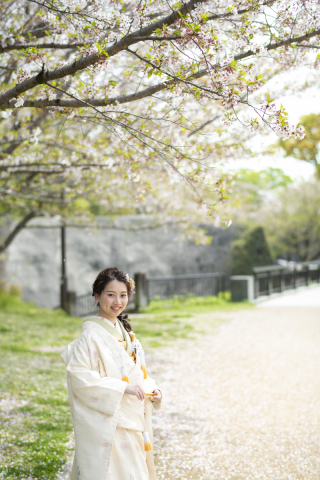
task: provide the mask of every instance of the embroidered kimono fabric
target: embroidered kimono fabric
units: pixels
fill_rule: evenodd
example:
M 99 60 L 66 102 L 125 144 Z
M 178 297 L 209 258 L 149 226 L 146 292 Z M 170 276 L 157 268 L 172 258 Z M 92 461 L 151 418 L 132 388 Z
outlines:
M 67 368 L 68 395 L 75 435 L 75 457 L 70 480 L 157 480 L 153 462 L 153 451 L 144 452 L 143 433 L 148 431 L 152 444 L 152 424 L 151 420 L 153 405 L 148 399 L 141 401 L 135 396 L 124 393 L 127 383 L 122 380 L 121 366 L 125 365 L 130 384 L 140 384 L 148 394 L 158 387 L 150 377 L 144 380 L 139 355 L 135 363 L 114 336 L 92 318 L 83 322 L 83 331 L 79 338 L 67 346 L 62 356 Z M 160 408 L 160 403 L 154 404 L 154 408 Z

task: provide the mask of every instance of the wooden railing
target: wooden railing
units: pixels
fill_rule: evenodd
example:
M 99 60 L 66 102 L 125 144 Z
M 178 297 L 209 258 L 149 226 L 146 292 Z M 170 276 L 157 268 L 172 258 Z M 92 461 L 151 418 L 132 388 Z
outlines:
M 277 265 L 257 267 L 253 267 L 255 298 L 256 298 L 274 293 L 280 293 L 290 289 L 295 289 L 302 286 L 308 286 L 313 283 L 320 283 L 320 262 L 308 262 L 283 266 Z

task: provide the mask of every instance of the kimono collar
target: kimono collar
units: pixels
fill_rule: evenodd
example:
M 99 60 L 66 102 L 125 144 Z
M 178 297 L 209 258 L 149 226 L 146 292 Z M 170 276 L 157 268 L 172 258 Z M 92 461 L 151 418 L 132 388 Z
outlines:
M 109 333 L 118 340 L 122 340 L 121 341 L 125 340 L 126 342 L 126 350 L 129 356 L 133 355 L 132 354 L 132 344 L 130 336 L 121 323 L 122 322 L 118 322 L 119 325 L 122 333 L 121 335 L 118 330 L 109 324 L 109 322 L 106 322 L 99 317 L 87 317 L 84 321 L 83 323 L 87 322 L 85 321 L 90 321 L 96 323 L 102 327 Z

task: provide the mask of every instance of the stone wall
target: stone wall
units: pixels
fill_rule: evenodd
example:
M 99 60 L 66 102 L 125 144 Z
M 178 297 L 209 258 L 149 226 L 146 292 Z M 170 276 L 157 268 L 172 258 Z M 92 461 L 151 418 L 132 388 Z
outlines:
M 78 228 L 67 228 L 66 240 L 67 248 L 67 270 L 69 289 L 81 294 L 89 292 L 92 284 L 99 271 L 108 266 L 117 266 L 133 276 L 136 271 L 145 272 L 149 275 L 162 275 L 225 271 L 230 241 L 232 240 L 232 229 L 224 230 L 210 227 L 207 232 L 214 237 L 211 245 L 201 246 L 181 239 L 176 229 L 161 228 L 132 231 L 99 228 L 96 232 Z M 27 228 L 20 232 L 8 250 L 7 271 L 7 282 L 22 286 L 24 299 L 33 301 L 37 304 L 51 308 L 59 306 L 61 252 L 60 229 L 51 227 L 59 226 L 56 219 L 35 219 L 30 224 L 31 228 Z M 140 224 L 141 216 L 121 218 L 122 225 L 131 224 Z

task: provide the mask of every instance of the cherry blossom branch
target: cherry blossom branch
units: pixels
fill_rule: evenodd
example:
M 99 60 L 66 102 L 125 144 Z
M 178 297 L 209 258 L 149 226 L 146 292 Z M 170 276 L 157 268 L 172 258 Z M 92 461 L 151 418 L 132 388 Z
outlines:
M 16 71 L 16 69 L 11 67 L 0 65 L 0 69 L 5 70 L 11 71 L 12 72 Z
M 75 168 L 87 169 L 90 168 L 107 168 L 111 169 L 109 165 L 105 165 L 98 163 L 82 164 L 84 163 L 71 163 L 67 165 L 60 162 L 53 162 L 48 164 L 44 163 L 39 163 L 35 162 L 35 163 L 26 164 L 22 164 L 15 166 L 11 164 L 5 165 L 0 165 L 0 171 L 8 171 L 11 173 L 36 173 L 55 174 L 64 173 L 65 171 L 72 170 Z M 41 169 L 41 167 L 54 167 L 49 169 Z M 112 164 L 113 169 L 118 164 Z M 60 170 L 55 169 L 58 166 Z M 31 170 L 35 168 L 37 170 Z
M 297 48 L 305 48 L 316 49 L 320 49 L 320 46 L 310 45 L 297 45 Z
M 73 62 L 67 65 L 50 71 L 45 69 L 45 65 L 37 75 L 23 81 L 0 96 L 0 107 L 21 94 L 39 85 L 71 75 L 83 70 L 95 64 L 105 57 L 112 57 L 121 51 L 125 50 L 131 45 L 137 42 L 136 38 L 145 37 L 150 35 L 157 29 L 163 28 L 163 25 L 169 26 L 173 24 L 176 20 L 180 19 L 180 15 L 186 15 L 199 4 L 206 2 L 208 0 L 190 0 L 179 9 L 174 11 L 169 15 L 138 30 L 116 42 L 111 46 L 105 49 L 104 54 L 99 54 L 89 55 Z
M 65 173 L 65 171 L 69 169 L 71 166 L 65 168 L 60 170 L 49 169 L 37 168 L 34 171 L 32 168 L 28 169 L 24 169 L 21 167 L 12 167 L 14 166 L 6 167 L 8 166 L 4 167 L 0 166 L 0 171 L 9 171 L 10 175 L 14 175 L 15 174 L 17 175 L 28 174 L 32 175 L 31 179 L 32 179 L 37 175 L 56 175 L 60 174 Z M 33 167 L 35 166 L 31 165 L 29 166 L 35 168 Z
M 0 47 L 0 53 L 3 53 L 14 50 L 24 50 L 29 48 L 46 49 L 70 49 L 80 47 L 82 47 L 86 45 L 92 45 L 91 41 L 90 43 L 80 42 L 82 43 L 67 44 L 63 43 L 61 44 L 55 43 L 51 43 L 35 44 L 37 43 L 29 44 L 18 44 L 8 45 L 5 47 Z
M 211 119 L 205 122 L 197 128 L 188 134 L 188 137 L 190 137 L 195 134 L 197 133 L 208 125 L 212 123 L 219 118 L 220 118 L 220 115 L 216 115 Z
M 103 112 L 94 107 L 92 108 L 108 122 L 112 123 L 122 128 L 128 132 L 131 136 L 135 138 L 139 141 L 143 143 L 149 148 L 150 148 L 160 155 L 171 167 L 189 183 L 194 190 L 200 199 L 201 198 L 196 188 L 184 174 L 164 155 L 143 139 L 146 138 L 149 140 L 154 141 L 159 145 L 165 148 L 169 147 L 181 156 L 181 152 L 175 147 L 159 140 L 156 140 L 142 131 L 139 131 L 129 125 L 124 125 L 117 120 L 109 117 Z M 47 85 L 62 93 L 63 90 L 56 86 L 55 86 L 49 84 Z M 65 92 L 66 94 L 74 99 L 75 98 L 72 94 Z M 80 100 L 84 106 L 86 104 L 84 101 Z M 185 157 L 185 155 L 182 156 Z
M 59 44 L 52 42 L 53 43 L 37 44 L 28 44 L 16 43 L 7 45 L 4 47 L 0 47 L 0 53 L 16 50 L 23 50 L 28 48 L 49 49 L 67 49 L 86 46 L 87 45 L 91 46 L 94 42 L 83 42 L 71 44 Z M 175 35 L 173 36 L 146 36 L 136 37 L 136 41 L 144 41 L 148 40 L 155 41 L 166 41 L 177 40 L 185 37 Z M 232 13 L 228 12 L 223 14 L 214 14 L 209 16 L 207 20 L 227 19 L 228 21 Z M 46 28 L 41 28 L 36 36 L 37 30 L 31 30 L 30 34 L 39 38 L 46 36 Z M 33 2 L 50 9 L 58 12 L 79 15 L 79 12 L 63 12 L 58 9 L 54 9 L 49 6 L 39 2 Z M 247 8 L 238 10 L 236 15 L 241 15 L 254 10 L 254 6 L 253 8 Z M 274 3 L 275 0 L 263 2 L 261 6 L 267 6 Z M 27 33 L 23 33 L 22 36 L 27 36 Z M 14 37 L 10 37 L 10 41 L 14 39 Z M 208 0 L 201 0 L 204 2 Z
M 76 153 L 81 155 L 85 158 L 90 158 L 90 155 L 86 154 L 87 153 L 80 151 L 82 150 L 77 150 L 68 146 L 57 143 L 42 141 L 40 139 L 38 143 L 56 148 L 59 148 L 68 151 L 72 153 Z M 104 152 L 104 156 L 111 156 L 111 154 L 105 154 Z
M 178 77 L 174 76 L 174 80 L 163 82 L 157 85 L 148 88 L 140 92 L 125 96 L 121 96 L 108 99 L 102 99 L 68 100 L 64 99 L 46 100 L 25 100 L 23 106 L 15 107 L 16 100 L 12 100 L 8 102 L 2 101 L 6 94 L 0 95 L 0 105 L 1 109 L 30 107 L 38 107 L 40 108 L 57 106 L 58 107 L 77 108 L 82 107 L 85 102 L 88 106 L 97 107 L 118 103 L 127 103 L 145 98 L 165 89 L 177 81 L 184 83 L 189 83 L 193 86 L 202 89 L 204 88 L 190 82 L 186 79 L 181 79 Z M 288 45 L 305 41 L 313 37 L 320 35 L 320 29 L 318 29 L 299 37 L 295 37 L 267 45 L 265 49 L 269 51 L 277 49 Z M 234 56 L 235 61 L 243 60 L 257 54 L 254 51 L 250 50 Z M 203 69 L 187 78 L 198 79 L 208 74 L 208 69 Z M 142 60 L 149 64 L 154 68 L 159 68 L 147 60 L 141 57 Z M 126 49 L 137 56 L 139 55 L 128 48 Z M 167 75 L 173 77 L 173 76 L 166 72 L 162 72 Z M 47 81 L 41 80 L 42 83 L 47 83 Z M 25 80 L 21 85 L 30 80 Z M 210 93 L 214 93 L 211 90 L 207 89 Z
M 46 43 L 38 44 L 34 43 L 30 44 L 24 44 L 20 43 L 18 44 L 8 45 L 5 47 L 0 47 L 0 54 L 10 51 L 19 50 L 24 50 L 29 48 L 46 49 L 72 49 L 80 47 L 88 47 L 94 44 L 93 42 L 89 42 L 71 43 L 68 44 L 64 43 L 57 43 L 51 42 L 53 43 Z M 153 36 L 140 37 L 136 37 L 136 42 L 143 41 L 168 41 L 177 40 L 185 37 L 174 35 L 176 36 L 165 36 L 161 37 Z
M 21 192 L 16 192 L 9 189 L 0 188 L 0 195 L 11 196 L 17 197 L 29 200 L 34 200 L 40 202 L 63 204 L 65 203 L 64 200 L 53 197 L 47 196 L 49 197 L 43 197 L 39 198 L 32 195 L 27 195 L 19 193 Z

